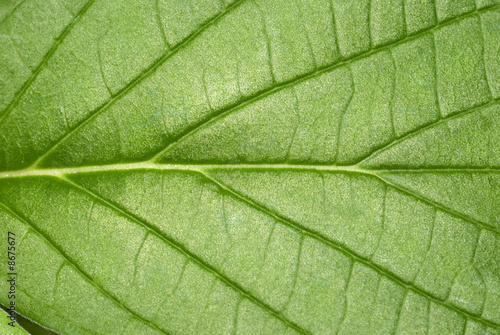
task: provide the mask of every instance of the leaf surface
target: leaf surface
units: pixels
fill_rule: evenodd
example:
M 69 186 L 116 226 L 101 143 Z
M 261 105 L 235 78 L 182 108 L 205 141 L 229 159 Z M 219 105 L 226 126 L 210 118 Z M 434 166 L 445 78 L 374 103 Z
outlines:
M 0 223 L 1 235 L 16 232 L 18 278 L 16 305 L 21 316 L 64 334 L 500 334 L 500 4 L 492 0 L 421 1 L 405 0 L 305 0 L 79 1 L 24 1 L 7 1 L 0 10 Z M 0 290 L 8 292 L 6 279 L 1 281 Z M 10 304 L 3 293 L 0 304 Z

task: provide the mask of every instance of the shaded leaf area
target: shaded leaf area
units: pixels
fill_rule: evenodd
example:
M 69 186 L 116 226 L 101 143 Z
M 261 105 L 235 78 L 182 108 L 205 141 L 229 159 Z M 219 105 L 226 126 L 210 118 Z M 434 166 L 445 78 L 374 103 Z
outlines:
M 44 3 L 68 14 L 50 22 L 51 30 L 33 47 L 40 32 L 34 29 L 15 35 L 38 0 L 10 4 L 0 23 L 1 37 L 10 39 L 0 57 L 3 89 L 0 101 L 0 206 L 1 236 L 12 230 L 17 236 L 19 272 L 19 313 L 62 334 L 349 334 L 499 334 L 500 322 L 500 9 L 495 1 L 306 0 L 302 1 L 141 1 Z

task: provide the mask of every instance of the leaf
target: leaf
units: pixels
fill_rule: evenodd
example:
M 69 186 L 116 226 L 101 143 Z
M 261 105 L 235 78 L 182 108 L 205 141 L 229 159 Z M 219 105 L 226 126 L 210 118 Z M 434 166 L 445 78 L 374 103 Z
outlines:
M 14 327 L 11 326 L 6 323 L 8 322 L 2 322 L 0 325 L 0 334 L 5 335 L 9 334 L 18 335 L 24 335 L 29 334 L 26 332 L 16 324 Z M 2 310 L 2 316 L 8 316 L 6 312 Z
M 491 0 L 422 1 L 406 0 L 313 0 L 71 1 L 6 1 L 0 10 L 0 110 L 0 216 L 2 240 L 11 232 L 16 233 L 16 307 L 21 316 L 62 334 L 360 334 L 499 334 L 500 322 L 500 4 Z M 0 280 L 0 303 L 7 307 L 7 280 Z
M 46 335 L 50 335 L 59 334 L 37 324 L 31 320 L 27 319 L 20 315 L 16 315 L 16 319 L 14 325 L 6 323 L 0 323 L 0 334 L 27 335 L 25 334 Z M 8 309 L 6 313 L 6 310 L 2 305 L 2 313 L 8 316 Z

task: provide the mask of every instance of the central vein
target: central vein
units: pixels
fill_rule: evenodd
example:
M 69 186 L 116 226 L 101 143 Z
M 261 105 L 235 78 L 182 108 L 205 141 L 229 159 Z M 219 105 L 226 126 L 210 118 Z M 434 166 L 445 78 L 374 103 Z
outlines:
M 287 171 L 315 171 L 356 173 L 374 175 L 385 172 L 397 173 L 410 172 L 432 172 L 451 173 L 455 172 L 470 173 L 500 173 L 500 168 L 451 168 L 441 169 L 431 168 L 413 169 L 409 168 L 387 169 L 370 169 L 361 167 L 358 165 L 342 166 L 328 165 L 304 165 L 282 164 L 160 164 L 149 162 L 139 162 L 137 163 L 130 163 L 114 164 L 94 166 L 88 166 L 61 168 L 49 168 L 45 169 L 37 168 L 31 168 L 13 171 L 0 172 L 0 179 L 5 178 L 9 178 L 31 176 L 56 176 L 81 173 L 94 172 L 122 171 L 141 170 L 153 170 L 162 171 L 166 170 L 179 171 L 195 171 L 200 172 L 208 170 L 264 170 Z

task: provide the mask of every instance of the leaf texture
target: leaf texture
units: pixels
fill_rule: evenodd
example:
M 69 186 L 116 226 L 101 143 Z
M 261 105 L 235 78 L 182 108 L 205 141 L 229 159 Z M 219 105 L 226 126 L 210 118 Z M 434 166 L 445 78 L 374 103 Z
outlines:
M 66 1 L 24 0 L 0 4 L 0 228 L 2 236 L 14 231 L 17 237 L 19 279 L 16 305 L 21 316 L 63 334 L 500 334 L 500 4 L 493 0 L 316 0 Z M 1 281 L 0 290 L 8 292 L 6 279 Z M 3 293 L 0 304 L 10 304 Z

